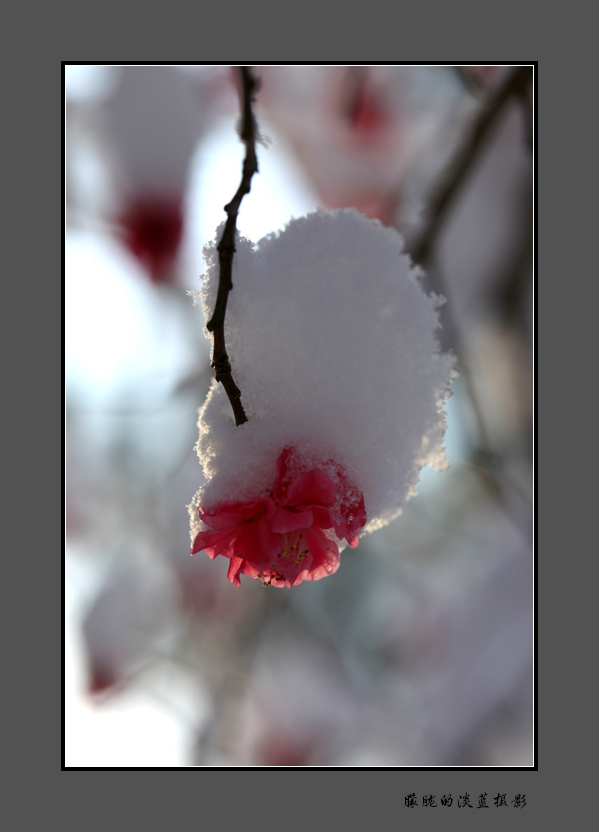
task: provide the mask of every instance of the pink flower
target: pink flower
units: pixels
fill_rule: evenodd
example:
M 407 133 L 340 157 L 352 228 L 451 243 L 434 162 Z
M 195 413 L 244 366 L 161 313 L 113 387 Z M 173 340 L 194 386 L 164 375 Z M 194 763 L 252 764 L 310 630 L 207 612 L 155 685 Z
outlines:
M 318 468 L 301 471 L 301 458 L 295 449 L 285 448 L 277 462 L 278 475 L 271 491 L 252 502 L 222 504 L 210 509 L 199 508 L 200 519 L 210 530 L 198 532 L 191 550 L 192 555 L 204 549 L 211 559 L 221 554 L 231 559 L 227 579 L 236 586 L 240 586 L 240 574 L 261 579 L 265 586 L 293 587 L 305 580 L 316 580 L 334 573 L 339 565 L 339 549 L 336 541 L 345 538 L 352 549 L 357 546 L 359 532 L 367 522 L 363 497 L 353 486 L 341 466 L 329 459 L 324 465 L 330 474 Z

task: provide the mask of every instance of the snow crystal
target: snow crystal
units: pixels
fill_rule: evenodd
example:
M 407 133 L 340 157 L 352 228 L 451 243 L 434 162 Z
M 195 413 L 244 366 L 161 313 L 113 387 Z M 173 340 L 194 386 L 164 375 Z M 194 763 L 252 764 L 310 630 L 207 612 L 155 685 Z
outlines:
M 444 404 L 454 370 L 452 356 L 440 353 L 435 335 L 440 299 L 426 294 L 419 284 L 420 271 L 412 265 L 399 234 L 351 210 L 318 211 L 290 222 L 280 233 L 268 235 L 255 244 L 239 237 L 233 263 L 233 289 L 229 295 L 225 329 L 227 350 L 248 422 L 235 428 L 232 410 L 222 386 L 214 381 L 200 415 L 197 449 L 207 480 L 190 505 L 193 538 L 202 528 L 196 507 L 251 500 L 269 490 L 276 476 L 276 462 L 285 447 L 294 447 L 316 465 L 331 458 L 341 465 L 364 497 L 368 532 L 382 527 L 399 514 L 406 499 L 414 493 L 422 466 L 428 463 L 440 470 L 447 466 L 442 444 L 445 427 Z M 207 320 L 214 309 L 219 271 L 216 246 L 223 232 L 220 226 L 214 242 L 203 250 L 208 269 L 201 290 Z

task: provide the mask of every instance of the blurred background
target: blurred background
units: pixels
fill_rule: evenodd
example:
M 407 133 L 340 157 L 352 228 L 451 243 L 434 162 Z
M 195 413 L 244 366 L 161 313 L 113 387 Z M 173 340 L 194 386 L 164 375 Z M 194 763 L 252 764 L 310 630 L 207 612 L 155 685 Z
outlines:
M 240 589 L 227 583 L 225 558 L 190 557 L 188 505 L 203 479 L 195 451 L 197 412 L 213 379 L 202 313 L 189 293 L 199 291 L 203 245 L 211 240 L 240 181 L 244 149 L 236 131 L 239 118 L 238 69 L 219 65 L 65 65 L 65 434 L 66 438 L 65 765 L 80 767 L 277 766 L 533 766 L 534 681 L 533 510 L 533 208 L 532 89 L 527 83 L 511 84 L 519 68 L 507 66 L 255 66 L 261 85 L 255 107 L 260 129 L 259 170 L 241 207 L 237 230 L 254 241 L 317 207 L 352 207 L 399 230 L 426 273 L 424 287 L 448 298 L 441 311 L 443 348 L 455 351 L 460 374 L 448 404 L 447 473 L 424 470 L 416 495 L 393 524 L 344 551 L 336 576 L 289 590 L 264 589 L 259 581 L 243 580 Z

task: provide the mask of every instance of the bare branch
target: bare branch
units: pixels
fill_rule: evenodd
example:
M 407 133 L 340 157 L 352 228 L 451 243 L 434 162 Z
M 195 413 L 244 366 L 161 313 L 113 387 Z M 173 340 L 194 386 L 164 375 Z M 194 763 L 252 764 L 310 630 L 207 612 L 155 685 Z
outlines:
M 412 258 L 419 264 L 429 266 L 439 232 L 457 195 L 483 146 L 485 140 L 510 101 L 522 104 L 522 99 L 528 102 L 528 91 L 532 84 L 532 66 L 519 66 L 512 69 L 498 86 L 490 91 L 462 144 L 434 191 L 428 207 L 428 222 L 417 239 L 409 248 Z M 492 449 L 484 414 L 474 382 L 466 347 L 457 322 L 452 313 L 452 307 L 449 303 L 444 309 L 444 327 L 450 338 L 478 427 L 478 444 L 477 457 L 479 470 L 486 473 L 485 481 L 498 503 L 517 526 L 519 521 L 511 514 L 506 495 L 506 486 L 500 480 L 497 459 Z M 436 292 L 445 295 L 442 266 L 428 271 L 428 278 Z M 524 273 L 519 268 L 518 278 Z M 511 298 L 505 297 L 506 305 Z
M 258 171 L 258 165 L 255 147 L 256 137 L 256 124 L 252 106 L 254 95 L 258 88 L 258 81 L 246 65 L 239 67 L 241 77 L 242 115 L 240 136 L 246 147 L 246 153 L 243 166 L 241 183 L 232 200 L 224 208 L 227 214 L 227 219 L 222 236 L 217 248 L 219 253 L 219 283 L 214 312 L 206 327 L 213 335 L 212 366 L 215 370 L 215 379 L 223 384 L 233 410 L 236 426 L 248 421 L 241 402 L 241 394 L 233 378 L 230 363 L 225 344 L 224 326 L 228 294 L 233 289 L 232 276 L 232 266 L 235 249 L 236 223 L 241 202 L 244 196 L 250 192 L 252 175 Z
M 532 67 L 528 65 L 513 67 L 496 89 L 492 90 L 486 102 L 482 107 L 466 139 L 454 158 L 429 203 L 428 210 L 429 219 L 420 236 L 410 248 L 410 252 L 415 262 L 423 265 L 428 261 L 440 229 L 456 194 L 464 181 L 486 137 L 507 103 L 513 95 L 521 95 L 532 80 Z

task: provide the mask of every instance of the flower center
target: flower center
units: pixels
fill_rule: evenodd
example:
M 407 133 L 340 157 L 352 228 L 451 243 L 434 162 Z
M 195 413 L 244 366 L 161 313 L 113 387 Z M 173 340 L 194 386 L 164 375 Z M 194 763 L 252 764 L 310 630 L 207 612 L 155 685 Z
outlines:
M 309 553 L 309 549 L 304 531 L 306 530 L 298 530 L 291 532 L 284 533 L 284 545 L 281 551 L 276 558 L 292 558 L 295 564 L 299 564 L 302 560 L 306 558 Z

